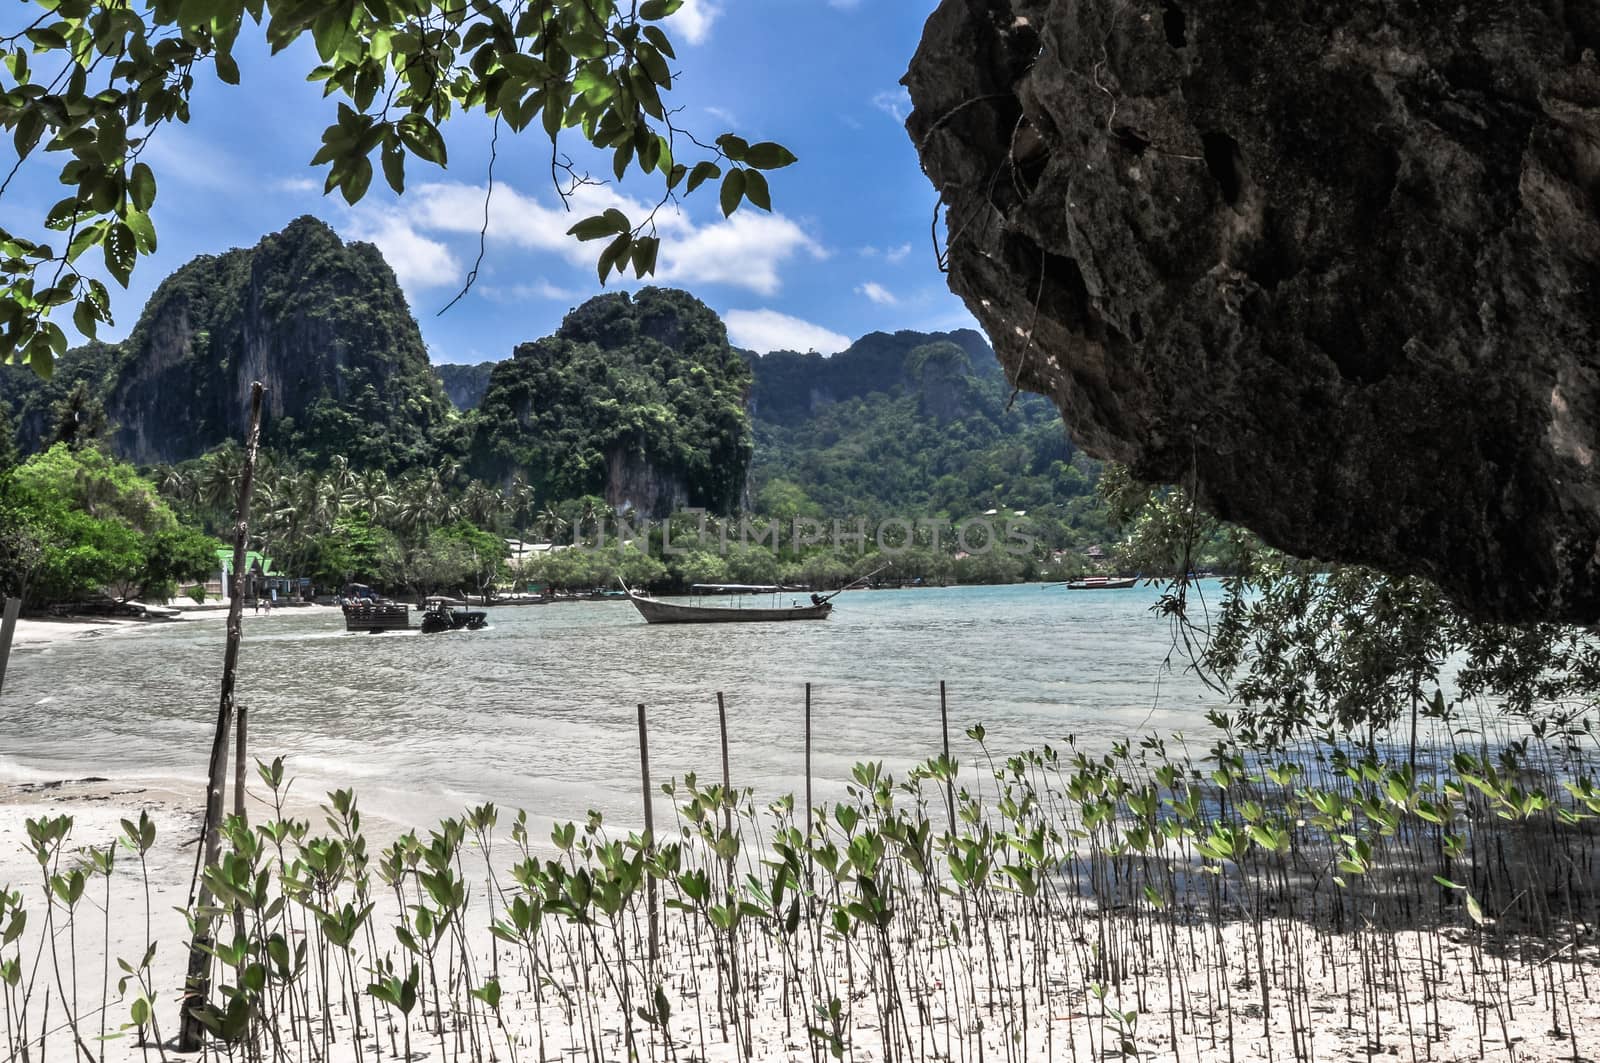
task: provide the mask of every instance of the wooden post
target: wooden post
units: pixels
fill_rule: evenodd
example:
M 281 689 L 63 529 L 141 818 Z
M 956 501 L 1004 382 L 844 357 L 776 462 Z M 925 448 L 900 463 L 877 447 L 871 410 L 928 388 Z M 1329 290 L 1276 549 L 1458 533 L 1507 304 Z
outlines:
M 812 766 L 811 685 L 808 681 L 805 685 L 805 704 L 804 733 L 805 751 L 804 757 L 805 769 L 806 835 L 809 849 L 812 827 Z
M 724 831 L 731 836 L 732 832 L 732 796 L 728 747 L 728 736 L 724 698 L 724 694 L 719 691 L 717 695 L 721 749 L 722 777 L 724 796 Z M 730 858 L 729 865 L 729 880 L 731 885 L 732 877 L 732 862 Z
M 941 680 L 939 686 L 941 723 L 945 771 L 950 772 L 953 768 L 950 753 L 946 691 L 946 682 Z M 953 785 L 953 776 L 947 775 L 946 781 L 946 789 L 948 820 L 948 831 L 953 835 L 956 831 L 956 818 Z
M 939 684 L 942 739 L 946 772 L 952 773 L 946 777 L 946 790 L 948 819 L 947 836 L 953 840 L 957 831 L 953 783 L 953 764 L 950 755 L 946 690 L 946 682 L 942 679 Z M 970 919 L 966 902 L 966 891 L 959 891 L 961 907 L 963 934 L 969 945 L 971 941 Z
M 4 602 L 3 619 L 0 619 L 0 690 L 2 690 L 16 623 L 22 603 L 21 598 L 6 598 Z
M 649 767 L 646 715 L 646 706 L 641 702 L 637 707 L 645 828 L 649 850 L 654 848 L 653 803 Z M 653 875 L 646 876 L 649 935 L 649 959 L 654 962 L 659 958 L 659 920 L 656 881 Z
M 228 739 L 234 715 L 234 689 L 239 649 L 242 638 L 242 614 L 250 509 L 258 447 L 264 386 L 257 380 L 251 387 L 251 410 L 237 503 L 231 590 L 219 708 L 209 767 L 203 844 L 204 866 L 216 864 L 220 850 L 220 826 L 223 815 Z M 182 1005 L 178 1045 L 179 1052 L 196 1052 L 202 1047 L 205 1029 L 198 1019 L 198 1009 L 208 1000 L 210 984 L 212 917 L 205 912 L 212 907 L 212 897 L 203 877 L 198 875 L 199 894 Z
M 236 742 L 234 772 L 234 801 L 233 814 L 242 820 L 246 818 L 245 790 L 247 755 L 247 707 L 241 704 L 236 707 Z

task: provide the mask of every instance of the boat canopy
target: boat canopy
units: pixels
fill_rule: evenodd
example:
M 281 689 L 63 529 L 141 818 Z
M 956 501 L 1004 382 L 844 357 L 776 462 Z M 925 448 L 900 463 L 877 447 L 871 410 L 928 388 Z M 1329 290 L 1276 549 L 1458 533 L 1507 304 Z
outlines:
M 786 589 L 776 585 L 759 585 L 712 583 L 696 583 L 691 586 L 691 590 L 698 591 L 746 592 L 763 593 L 776 593 Z

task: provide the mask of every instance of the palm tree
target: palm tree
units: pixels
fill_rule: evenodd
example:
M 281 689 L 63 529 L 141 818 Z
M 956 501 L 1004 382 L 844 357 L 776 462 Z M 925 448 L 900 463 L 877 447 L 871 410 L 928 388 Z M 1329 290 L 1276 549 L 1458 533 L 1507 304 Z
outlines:
M 552 503 L 547 502 L 535 521 L 535 530 L 546 542 L 554 542 L 561 533 L 567 526 L 567 521 L 562 518 Z
M 509 507 L 506 497 L 481 481 L 474 480 L 468 487 L 462 499 L 461 507 L 468 519 L 478 526 L 484 528 L 497 528 Z

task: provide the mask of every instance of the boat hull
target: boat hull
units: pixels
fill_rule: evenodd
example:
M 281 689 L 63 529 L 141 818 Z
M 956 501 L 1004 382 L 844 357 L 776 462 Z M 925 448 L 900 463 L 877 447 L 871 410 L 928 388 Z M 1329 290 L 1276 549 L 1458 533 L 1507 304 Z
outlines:
M 347 632 L 375 632 L 410 629 L 410 615 L 409 606 L 397 603 L 387 603 L 379 605 L 345 605 L 343 609 Z
M 648 623 L 727 623 L 774 622 L 827 619 L 832 610 L 832 604 L 796 606 L 785 608 L 730 608 L 681 605 L 630 594 L 629 599 Z
M 1110 578 L 1073 581 L 1066 584 L 1066 590 L 1106 590 L 1129 589 L 1135 587 L 1138 581 L 1137 576 L 1128 578 Z

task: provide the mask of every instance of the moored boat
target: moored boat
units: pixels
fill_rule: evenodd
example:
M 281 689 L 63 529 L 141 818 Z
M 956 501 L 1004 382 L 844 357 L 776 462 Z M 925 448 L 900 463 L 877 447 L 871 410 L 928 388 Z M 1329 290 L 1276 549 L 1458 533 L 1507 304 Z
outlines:
M 727 606 L 688 605 L 660 600 L 630 589 L 626 592 L 629 599 L 648 623 L 698 623 L 771 622 L 827 619 L 833 608 L 831 600 L 812 594 L 810 602 L 778 607 L 748 607 L 738 604 Z M 776 586 L 721 584 L 697 584 L 691 589 L 697 592 L 725 593 L 736 596 L 742 594 L 780 594 L 783 589 Z
M 1134 587 L 1138 581 L 1138 577 L 1116 577 L 1094 576 L 1067 582 L 1065 585 L 1067 590 L 1103 590 L 1126 589 Z

